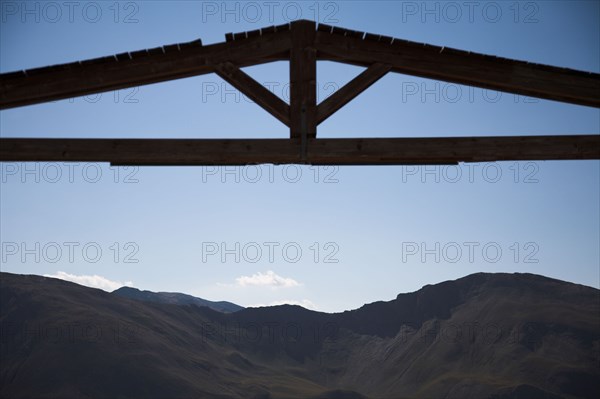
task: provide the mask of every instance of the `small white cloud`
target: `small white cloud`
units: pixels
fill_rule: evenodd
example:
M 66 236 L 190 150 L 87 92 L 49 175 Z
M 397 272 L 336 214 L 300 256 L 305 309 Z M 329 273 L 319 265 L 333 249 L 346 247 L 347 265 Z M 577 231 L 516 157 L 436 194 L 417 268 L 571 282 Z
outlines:
M 283 305 L 285 304 L 302 306 L 303 307 L 310 310 L 318 310 L 316 305 L 311 301 L 307 299 L 304 299 L 300 301 L 294 300 L 282 300 L 274 301 L 268 304 L 259 304 L 249 305 L 246 307 L 255 307 L 276 306 Z
M 75 275 L 67 273 L 59 270 L 56 274 L 44 274 L 44 277 L 56 278 L 76 283 L 82 285 L 94 288 L 98 288 L 107 291 L 113 291 L 121 287 L 126 286 L 133 286 L 133 283 L 130 281 L 123 283 L 119 281 L 114 281 L 110 280 L 98 275 Z
M 264 273 L 259 272 L 250 276 L 243 276 L 236 278 L 236 285 L 241 287 L 252 286 L 268 286 L 276 288 L 287 288 L 300 286 L 300 284 L 295 280 L 291 278 L 286 278 L 278 275 L 270 270 L 263 274 Z

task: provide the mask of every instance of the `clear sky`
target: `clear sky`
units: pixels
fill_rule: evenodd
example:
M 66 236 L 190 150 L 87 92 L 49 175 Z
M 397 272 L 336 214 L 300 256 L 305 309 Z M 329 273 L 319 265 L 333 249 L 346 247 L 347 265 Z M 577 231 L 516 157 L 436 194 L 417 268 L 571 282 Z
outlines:
M 466 163 L 455 167 L 337 167 L 271 166 L 236 168 L 169 167 L 111 168 L 108 164 L 2 163 L 0 201 L 1 269 L 8 272 L 59 276 L 110 290 L 124 284 L 155 291 L 178 291 L 213 300 L 228 300 L 244 306 L 290 302 L 325 311 L 342 311 L 438 282 L 478 272 L 531 272 L 600 288 L 600 161 Z M 224 33 L 245 31 L 304 18 L 347 28 L 511 58 L 596 72 L 600 71 L 600 7 L 598 1 L 533 1 L 413 2 L 409 1 L 245 2 L 156 1 L 134 2 L 44 2 L 0 1 L 0 72 L 5 72 L 79 60 L 198 39 L 207 44 L 224 41 Z M 287 138 L 287 128 L 214 75 L 192 78 L 0 112 L 1 137 L 264 137 Z M 393 74 L 385 77 L 318 128 L 319 137 L 356 137 L 581 134 L 600 134 L 600 110 Z M 360 72 L 361 68 L 331 63 L 318 63 L 318 96 L 321 100 Z M 289 94 L 287 63 L 276 63 L 245 70 L 286 100 Z

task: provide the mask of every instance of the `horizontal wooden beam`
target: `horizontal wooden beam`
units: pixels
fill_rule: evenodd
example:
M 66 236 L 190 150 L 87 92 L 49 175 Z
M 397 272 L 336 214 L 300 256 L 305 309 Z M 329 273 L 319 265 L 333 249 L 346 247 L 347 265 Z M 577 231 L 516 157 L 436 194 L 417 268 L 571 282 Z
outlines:
M 118 165 L 239 165 L 269 163 L 279 164 L 288 163 L 299 163 L 300 158 L 294 141 L 287 139 L 52 139 L 0 138 L 0 161 L 53 161 L 76 162 L 107 162 Z
M 390 64 L 394 72 L 455 83 L 563 102 L 596 107 L 600 107 L 600 74 L 525 62 L 453 49 L 396 39 L 379 37 L 368 34 L 365 37 L 345 34 L 337 34 L 333 31 L 317 31 L 315 45 L 318 51 L 318 59 L 341 62 L 361 66 L 367 66 L 377 63 Z
M 311 164 L 336 165 L 385 165 L 420 164 L 455 164 L 461 162 L 482 162 L 530 160 L 555 160 L 600 159 L 600 135 L 583 135 L 569 136 L 516 136 L 494 137 L 451 137 L 429 138 L 319 139 L 309 142 L 308 159 Z
M 373 64 L 364 71 L 327 98 L 317 106 L 317 124 L 321 123 L 334 113 L 360 94 L 390 71 L 391 66 L 384 64 Z
M 517 160 L 557 160 L 600 159 L 600 135 L 568 135 L 562 136 L 453 137 L 427 138 L 370 138 L 308 139 L 305 158 L 302 157 L 302 147 L 300 139 L 59 139 L 37 138 L 0 138 L 0 161 L 7 162 L 15 161 L 108 162 L 117 165 L 234 165 L 261 164 L 370 165 L 435 164 L 455 164 L 459 162 L 483 162 Z
M 290 32 L 281 31 L 247 39 L 204 46 L 199 41 L 122 54 L 91 60 L 3 74 L 0 75 L 0 109 L 4 109 L 64 99 L 91 94 L 206 74 L 214 72 L 213 65 L 224 62 L 231 62 L 241 67 L 289 59 Z
M 251 77 L 230 62 L 215 65 L 215 72 L 222 78 L 247 96 L 257 104 L 279 120 L 288 127 L 290 126 L 290 109 L 289 105 Z

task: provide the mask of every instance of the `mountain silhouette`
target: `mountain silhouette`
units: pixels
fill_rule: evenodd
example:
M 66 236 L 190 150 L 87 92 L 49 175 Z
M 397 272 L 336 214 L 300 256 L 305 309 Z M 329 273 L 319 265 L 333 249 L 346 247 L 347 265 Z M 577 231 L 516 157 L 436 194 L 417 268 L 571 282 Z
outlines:
M 217 311 L 228 313 L 237 311 L 243 309 L 243 307 L 230 302 L 224 301 L 213 302 L 204 299 L 181 293 L 159 292 L 144 291 L 130 287 L 122 287 L 112 292 L 113 294 L 132 299 L 150 302 L 184 305 L 190 305 L 205 306 Z
M 177 398 L 264 399 L 321 398 L 325 399 L 480 398 L 494 399 L 541 398 L 596 398 L 600 390 L 600 290 L 532 274 L 478 273 L 460 279 L 426 286 L 415 292 L 398 295 L 393 301 L 369 303 L 358 309 L 333 314 L 312 311 L 292 305 L 242 309 L 228 313 L 182 300 L 140 300 L 139 293 L 127 289 L 136 299 L 59 280 L 40 276 L 0 273 L 0 398 Z

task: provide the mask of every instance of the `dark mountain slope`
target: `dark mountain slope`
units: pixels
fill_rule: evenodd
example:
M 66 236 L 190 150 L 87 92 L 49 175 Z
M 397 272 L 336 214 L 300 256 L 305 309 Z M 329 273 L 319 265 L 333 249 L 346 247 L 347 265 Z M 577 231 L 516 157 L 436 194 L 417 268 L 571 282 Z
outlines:
M 426 287 L 416 293 L 400 295 L 395 301 L 367 305 L 355 312 L 347 312 L 341 315 L 340 325 L 354 331 L 367 329 L 369 334 L 385 337 L 390 335 L 391 325 L 403 325 L 392 338 L 370 341 L 369 349 L 347 358 L 346 363 L 360 365 L 346 370 L 339 383 L 352 388 L 358 376 L 370 383 L 368 392 L 383 395 L 415 395 L 421 397 L 486 397 L 496 392 L 538 391 L 541 397 L 549 396 L 544 391 L 557 393 L 565 397 L 595 397 L 600 391 L 600 302 L 599 290 L 528 274 L 476 274 L 459 280 Z M 373 323 L 366 327 L 355 320 L 362 320 L 360 312 L 368 313 Z M 394 309 L 399 316 L 394 320 Z
M 181 293 L 159 292 L 144 291 L 130 287 L 122 287 L 112 292 L 112 294 L 121 296 L 127 298 L 150 302 L 183 305 L 190 305 L 205 306 L 217 311 L 228 313 L 237 311 L 243 309 L 243 307 L 230 302 L 224 301 L 213 302 L 204 299 Z
M 600 290 L 529 274 L 475 274 L 461 279 L 423 287 L 417 292 L 399 295 L 394 301 L 372 303 L 355 310 L 331 315 L 289 305 L 247 309 L 225 314 L 206 307 L 138 301 L 54 279 L 1 273 L 0 278 L 0 319 L 2 335 L 0 342 L 0 397 L 149 398 L 394 398 L 595 398 L 600 391 Z
M 213 348 L 187 332 L 203 320 L 196 317 L 190 318 L 183 306 L 160 306 L 116 297 L 103 291 L 88 288 L 64 281 L 35 276 L 16 276 L 2 273 L 0 294 L 2 332 L 0 385 L 2 397 L 55 397 L 59 398 L 78 397 L 86 398 L 107 397 L 151 397 L 156 398 L 201 396 L 197 388 L 179 371 L 183 369 L 194 370 L 198 378 L 204 378 L 207 392 L 227 391 L 217 379 L 209 378 L 210 364 L 202 368 Z M 183 343 L 203 352 L 206 356 L 196 356 L 185 349 Z

